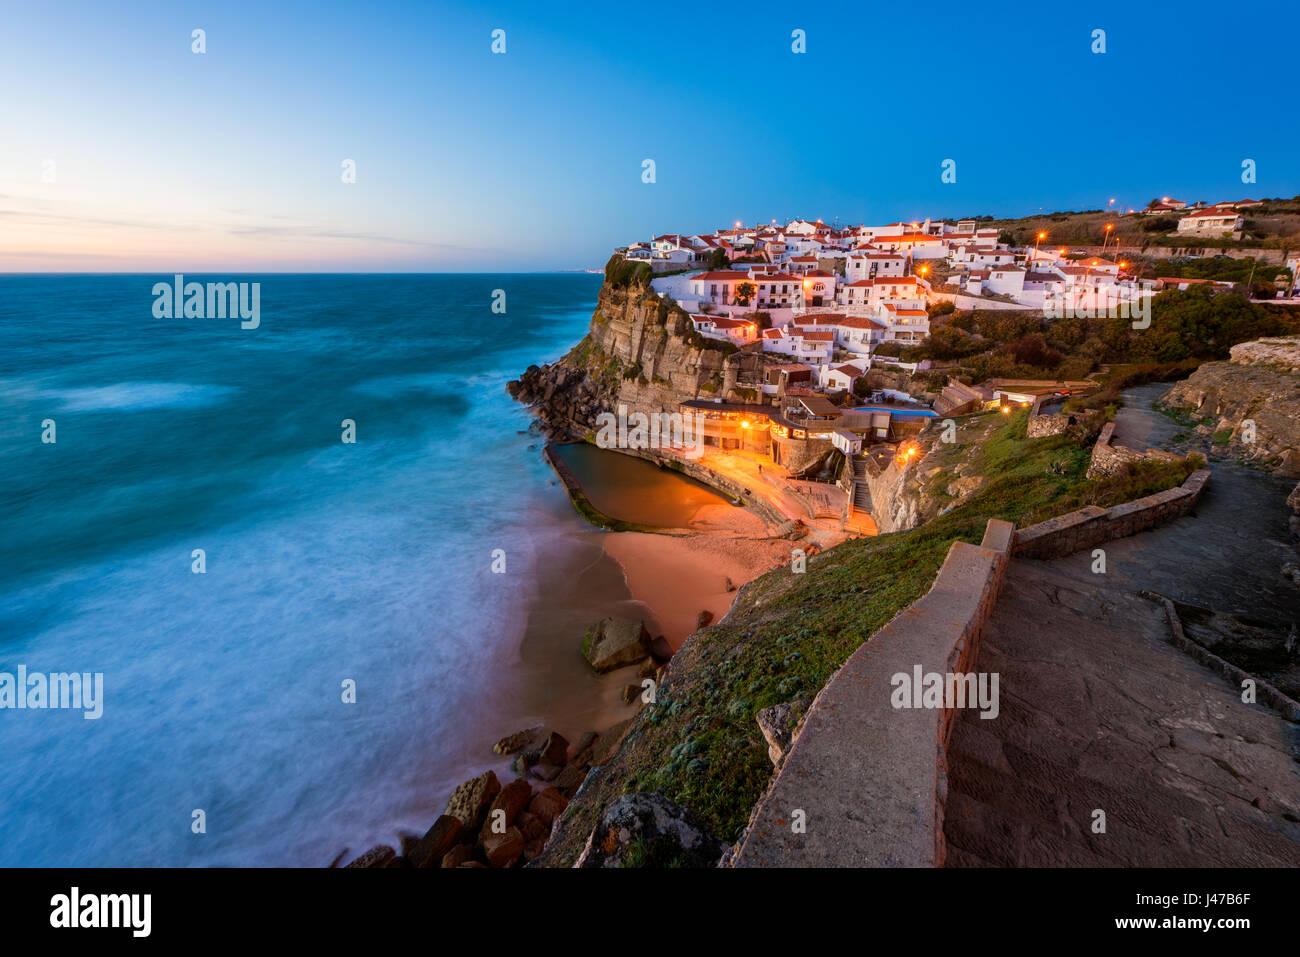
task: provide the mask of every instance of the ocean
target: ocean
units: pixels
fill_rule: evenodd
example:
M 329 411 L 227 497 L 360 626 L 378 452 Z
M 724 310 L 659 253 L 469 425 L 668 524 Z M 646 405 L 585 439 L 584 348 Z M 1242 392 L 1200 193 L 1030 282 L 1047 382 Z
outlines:
M 260 282 L 260 326 L 244 330 L 237 319 L 157 319 L 151 287 L 169 275 L 5 277 L 0 286 L 0 671 L 103 673 L 103 715 L 95 721 L 74 710 L 0 710 L 0 866 L 177 866 L 326 865 L 338 854 L 429 827 L 453 785 L 491 766 L 490 742 L 577 689 L 592 692 L 592 715 L 608 702 L 576 654 L 581 634 L 520 649 L 527 629 L 555 632 L 627 600 L 625 584 L 601 557 L 599 538 L 574 513 L 541 456 L 526 413 L 503 390 L 527 365 L 557 359 L 585 333 L 601 277 L 582 275 L 186 276 L 186 280 Z M 575 587 L 586 597 L 558 617 L 536 599 L 572 602 Z M 341 442 L 345 418 L 355 422 L 356 443 Z M 490 310 L 496 289 L 506 292 L 505 314 Z M 355 682 L 355 703 L 344 702 L 346 683 Z M 506 572 L 491 570 L 497 548 Z M 192 570 L 201 548 L 207 570 Z M 41 440 L 53 419 L 55 442 Z

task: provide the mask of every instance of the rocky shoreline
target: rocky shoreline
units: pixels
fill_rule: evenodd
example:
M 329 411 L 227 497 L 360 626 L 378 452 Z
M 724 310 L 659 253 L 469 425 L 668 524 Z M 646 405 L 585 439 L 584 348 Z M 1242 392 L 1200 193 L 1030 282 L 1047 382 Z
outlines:
M 573 744 L 558 732 L 539 725 L 507 735 L 492 746 L 493 754 L 513 757 L 511 772 L 517 776 L 503 785 L 492 769 L 459 785 L 450 796 L 443 812 L 423 836 L 403 836 L 399 848 L 378 844 L 346 864 L 346 868 L 510 868 L 524 866 L 540 857 L 555 825 L 592 770 L 606 761 L 635 721 L 634 715 L 601 732 L 587 731 Z M 635 665 L 637 683 L 626 683 L 621 697 L 625 704 L 647 703 L 674 652 L 662 636 L 652 638 L 643 621 L 606 618 L 590 627 L 582 641 L 582 653 L 595 672 L 604 674 Z M 346 849 L 329 866 L 338 867 L 348 856 Z

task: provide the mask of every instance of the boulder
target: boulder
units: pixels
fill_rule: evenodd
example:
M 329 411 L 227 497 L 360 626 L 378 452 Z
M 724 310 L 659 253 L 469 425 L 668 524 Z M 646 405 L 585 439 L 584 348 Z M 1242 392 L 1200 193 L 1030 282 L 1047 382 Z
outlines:
M 568 804 L 568 800 L 556 787 L 552 786 L 539 791 L 532 799 L 527 810 L 549 827 L 558 815 L 562 813 Z
M 603 672 L 627 665 L 639 663 L 649 654 L 650 639 L 643 622 L 610 618 L 605 618 L 590 629 L 584 639 L 582 650 L 585 657 L 595 670 Z
M 522 833 L 515 827 L 510 827 L 503 833 L 498 834 L 492 833 L 487 835 L 483 844 L 484 850 L 489 866 L 496 868 L 503 868 L 511 865 L 522 855 L 525 843 Z
M 624 686 L 621 695 L 621 699 L 624 704 L 631 704 L 639 701 L 643 689 L 640 684 L 628 684 Z
M 660 665 L 652 656 L 643 662 L 637 673 L 637 677 L 643 680 L 648 678 L 653 679 L 656 677 Z
M 468 844 L 461 844 L 455 846 L 446 853 L 441 860 L 440 868 L 452 868 L 459 867 L 472 860 L 473 848 Z
M 768 744 L 769 757 L 775 767 L 779 767 L 793 742 L 793 733 L 798 722 L 808 707 L 809 699 L 800 699 L 764 708 L 755 714 L 755 718 L 760 730 Z
M 458 818 L 463 826 L 472 834 L 478 831 L 492 801 L 501 790 L 501 786 L 493 771 L 487 771 L 483 775 L 459 785 L 449 798 L 444 814 Z
M 715 868 L 727 846 L 704 829 L 689 811 L 658 794 L 631 794 L 620 797 L 607 807 L 574 866 L 582 868 L 663 867 Z
M 712 612 L 706 609 L 705 610 L 701 610 L 697 616 L 697 629 L 705 628 L 713 621 L 714 617 Z
M 541 763 L 561 767 L 567 762 L 568 748 L 568 741 L 557 732 L 551 732 L 545 739 L 535 763 Z
M 531 861 L 541 856 L 545 845 L 545 837 L 538 837 L 526 843 L 523 850 L 523 857 L 525 861 Z
M 527 806 L 532 797 L 532 787 L 526 780 L 516 779 L 503 787 L 493 800 L 487 812 L 478 840 L 479 844 L 484 844 L 489 833 L 495 828 L 500 831 L 514 824 L 517 817 Z
M 496 742 L 493 746 L 494 753 L 501 755 L 513 754 L 524 748 L 538 736 L 542 730 L 541 726 L 534 727 L 516 732 L 505 737 Z
M 380 845 L 372 848 L 348 864 L 346 868 L 383 868 L 388 866 L 398 855 L 393 847 Z
M 1293 512 L 1300 513 L 1300 484 L 1298 484 L 1289 494 L 1286 500 L 1286 504 Z
M 439 866 L 442 859 L 457 842 L 464 828 L 460 820 L 454 816 L 446 814 L 440 816 L 422 838 L 403 841 L 403 854 L 415 868 L 430 868 Z

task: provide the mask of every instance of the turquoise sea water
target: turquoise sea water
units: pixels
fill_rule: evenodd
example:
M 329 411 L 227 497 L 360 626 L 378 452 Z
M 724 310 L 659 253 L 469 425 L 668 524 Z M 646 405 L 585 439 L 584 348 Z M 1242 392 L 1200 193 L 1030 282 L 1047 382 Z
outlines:
M 571 520 L 527 429 L 528 413 L 508 399 L 503 386 L 528 365 L 559 357 L 586 329 L 600 281 L 598 276 L 187 276 L 187 280 L 261 282 L 261 327 L 246 331 L 233 319 L 155 319 L 151 286 L 166 276 L 6 277 L 0 288 L 0 670 L 103 672 L 104 717 L 88 722 L 79 711 L 0 711 L 0 865 L 287 865 L 327 863 L 342 847 L 427 813 L 428 794 L 478 770 L 445 743 L 486 716 L 492 661 L 518 637 L 535 575 Z M 495 548 L 507 554 L 508 575 L 489 571 Z M 340 442 L 344 418 L 356 421 L 357 444 Z M 507 292 L 506 315 L 489 310 L 494 289 Z M 193 549 L 206 552 L 206 574 L 191 573 Z M 193 810 L 206 813 L 207 834 L 191 833 Z M 57 443 L 40 442 L 45 419 L 56 422 Z M 357 684 L 357 704 L 340 701 L 346 679 Z

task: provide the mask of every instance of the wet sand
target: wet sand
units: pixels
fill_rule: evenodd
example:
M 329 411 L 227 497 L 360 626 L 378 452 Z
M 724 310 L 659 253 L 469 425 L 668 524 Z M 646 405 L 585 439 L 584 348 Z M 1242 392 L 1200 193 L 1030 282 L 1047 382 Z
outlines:
M 604 551 L 621 565 L 626 582 L 634 598 L 646 606 L 652 634 L 663 634 L 675 651 L 696 628 L 699 612 L 709 610 L 717 622 L 729 611 L 736 592 L 727 590 L 728 578 L 735 589 L 790 558 L 791 543 L 787 540 L 767 538 L 773 530 L 761 518 L 744 509 L 728 505 L 707 505 L 697 512 L 687 533 L 673 535 L 633 532 L 607 533 L 604 539 Z

